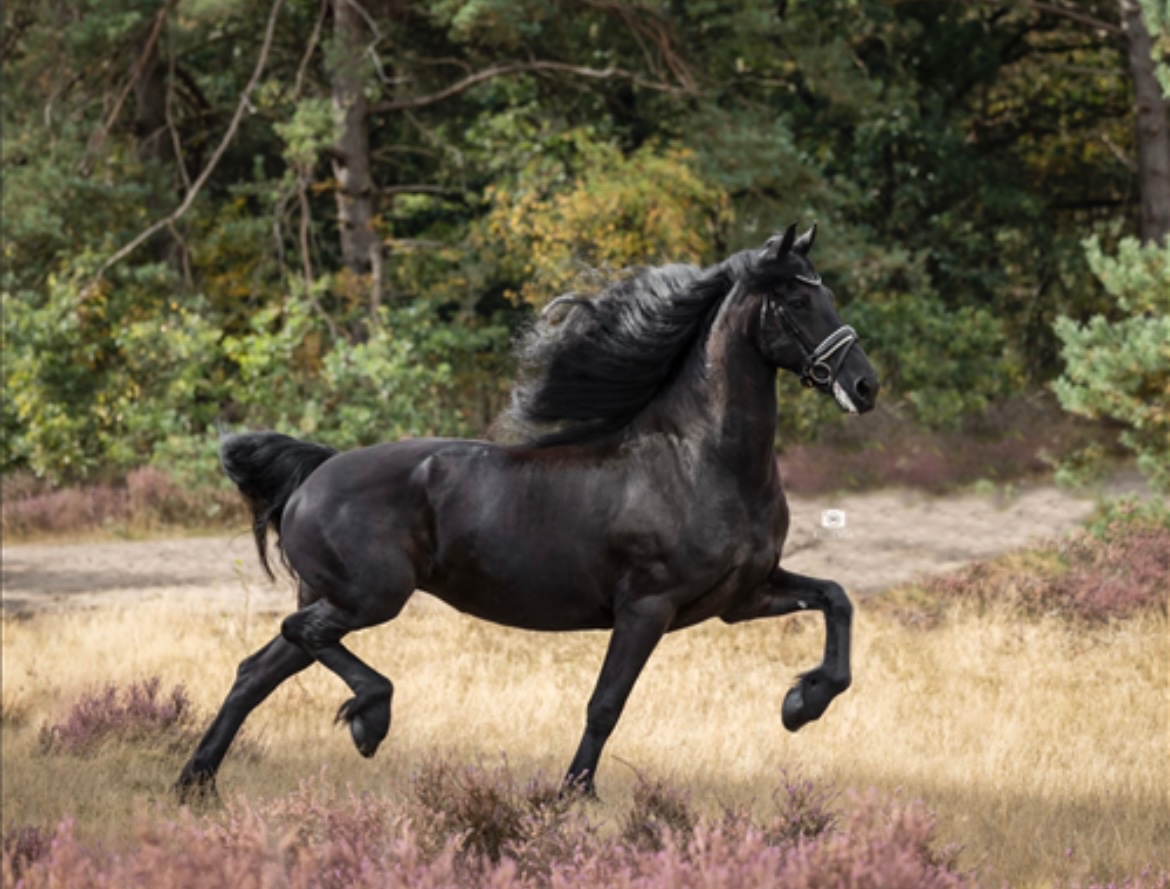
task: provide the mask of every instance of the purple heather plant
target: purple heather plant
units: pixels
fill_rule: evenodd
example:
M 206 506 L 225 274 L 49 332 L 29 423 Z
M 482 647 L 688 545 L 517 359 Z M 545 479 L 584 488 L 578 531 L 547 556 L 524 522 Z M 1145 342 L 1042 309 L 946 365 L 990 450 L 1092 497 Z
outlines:
M 131 742 L 161 742 L 168 748 L 189 746 L 195 732 L 191 701 L 182 685 L 175 686 L 167 693 L 162 692 L 160 679 L 156 676 L 123 688 L 113 683 L 83 694 L 60 723 L 42 725 L 38 739 L 41 752 L 47 754 L 63 753 L 81 757 L 91 756 L 106 742 L 114 739 Z

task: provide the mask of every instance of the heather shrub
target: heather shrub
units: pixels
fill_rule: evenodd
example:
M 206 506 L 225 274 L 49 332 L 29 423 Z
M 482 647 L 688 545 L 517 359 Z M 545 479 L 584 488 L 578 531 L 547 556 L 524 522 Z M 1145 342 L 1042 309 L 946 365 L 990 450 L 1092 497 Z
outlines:
M 644 782 L 633 806 L 646 818 L 683 817 L 685 826 L 662 830 L 660 849 L 646 849 L 643 834 L 603 830 L 595 819 L 598 810 L 577 800 L 564 804 L 552 783 L 538 782 L 523 786 L 505 769 L 457 769 L 435 762 L 418 777 L 418 805 L 370 793 L 338 792 L 322 782 L 306 781 L 290 796 L 268 801 L 231 800 L 211 815 L 157 807 L 141 811 L 131 841 L 114 846 L 85 840 L 68 818 L 49 831 L 31 828 L 9 831 L 3 842 L 3 884 L 24 889 L 77 886 L 114 889 L 121 886 L 188 887 L 280 886 L 289 889 L 362 889 L 397 885 L 434 889 L 465 886 L 582 889 L 735 889 L 746 886 L 782 886 L 786 889 L 849 887 L 856 889 L 945 889 L 980 885 L 979 874 L 959 869 L 958 848 L 940 843 L 933 814 L 920 802 L 872 792 L 851 797 L 830 813 L 826 805 L 836 796 L 815 784 L 786 776 L 776 789 L 777 815 L 788 828 L 777 833 L 774 819 L 755 820 L 744 811 L 732 820 L 697 816 L 679 791 L 660 782 Z M 496 857 L 467 845 L 467 828 L 436 827 L 432 820 L 449 809 L 479 806 L 478 830 L 488 814 L 503 815 L 512 832 L 498 842 Z M 1112 883 L 1062 883 L 1067 889 L 1170 889 L 1170 873 L 1150 868 Z M 562 837 L 555 851 L 524 845 L 537 834 L 528 824 L 534 811 Z M 573 818 L 549 813 L 573 811 Z
M 171 474 L 157 468 L 146 466 L 128 471 L 125 481 L 130 519 L 156 526 L 204 525 L 226 512 L 230 514 L 240 500 L 234 490 L 187 487 L 179 484 Z M 217 462 L 209 461 L 210 465 L 218 468 Z
M 886 800 L 871 792 L 845 813 L 839 829 L 827 832 L 812 840 L 798 843 L 786 858 L 778 876 L 778 882 L 787 887 L 849 886 L 870 889 L 882 887 L 953 887 L 974 885 L 974 879 L 957 871 L 957 858 L 960 850 L 954 846 L 939 847 L 935 818 L 921 802 L 898 799 Z
M 84 693 L 60 723 L 43 725 L 38 738 L 40 751 L 45 754 L 66 754 L 83 757 L 94 755 L 102 745 L 112 740 L 164 746 L 167 750 L 183 748 L 194 742 L 196 732 L 190 699 L 181 684 L 163 694 L 158 676 L 121 688 L 112 682 L 95 691 Z
M 931 815 L 920 804 L 870 797 L 860 799 L 840 820 L 840 826 L 778 847 L 761 828 L 747 821 L 734 828 L 689 814 L 689 829 L 664 831 L 660 850 L 647 850 L 619 833 L 605 838 L 579 802 L 568 803 L 579 815 L 572 821 L 556 820 L 557 832 L 565 835 L 556 855 L 534 862 L 519 836 L 533 832 L 520 830 L 499 844 L 496 858 L 464 848 L 459 830 L 436 844 L 433 827 L 411 817 L 386 797 L 333 793 L 307 782 L 289 797 L 265 803 L 231 801 L 216 815 L 197 815 L 186 809 L 173 818 L 156 809 L 139 815 L 133 844 L 117 850 L 83 840 L 67 819 L 50 835 L 39 831 L 5 840 L 3 861 L 4 883 L 30 889 L 61 886 L 116 887 L 131 885 L 186 887 L 286 886 L 290 889 L 407 886 L 421 887 L 504 886 L 588 889 L 764 886 L 949 887 L 968 885 L 969 879 L 955 869 L 952 850 L 938 850 Z M 494 786 L 494 797 L 520 810 L 513 829 L 533 812 L 567 807 L 553 802 L 549 783 L 521 788 L 507 770 L 454 770 L 438 764 L 421 777 L 437 803 L 466 806 L 469 788 L 480 799 Z M 682 796 L 659 783 L 646 783 L 637 805 L 660 816 L 664 799 L 673 812 Z M 482 810 L 500 814 L 509 806 L 496 802 Z
M 227 525 L 231 520 L 244 524 L 242 502 L 233 490 L 181 486 L 167 472 L 151 467 L 140 467 L 129 472 L 122 481 L 55 488 L 26 476 L 15 476 L 4 479 L 4 497 L 0 507 L 6 539 L 69 535 L 98 531 L 125 533 L 163 529 Z
M 344 796 L 325 793 L 311 782 L 304 781 L 296 792 L 284 799 L 273 801 L 262 816 L 247 806 L 230 810 L 230 818 L 219 826 L 221 841 L 228 842 L 240 823 L 252 824 L 253 828 L 278 833 L 281 856 L 291 870 L 318 874 L 313 885 L 343 889 L 360 882 L 363 868 L 382 857 L 398 838 L 406 823 L 402 814 L 394 811 L 389 801 L 370 794 L 356 794 L 351 791 Z M 442 857 L 443 847 L 436 849 L 436 857 Z
M 106 485 L 94 485 L 83 488 L 70 488 L 42 491 L 23 497 L 5 497 L 2 504 L 3 526 L 7 539 L 32 536 L 38 534 L 65 534 L 79 531 L 105 528 L 122 521 L 129 515 L 128 502 L 125 491 Z
M 916 588 L 888 597 L 906 619 L 930 621 L 955 603 L 982 608 L 1004 603 L 1026 616 L 1054 615 L 1082 623 L 1102 623 L 1152 612 L 1166 614 L 1170 588 L 1170 513 L 1155 504 L 1122 503 L 1106 507 L 1088 527 L 1050 542 L 991 561 L 977 563 L 930 580 Z
M 521 787 L 506 766 L 491 770 L 473 766 L 458 767 L 440 759 L 427 764 L 413 779 L 414 794 L 420 806 L 419 822 L 424 838 L 432 849 L 443 848 L 454 843 L 464 863 L 476 866 L 481 858 L 497 865 L 504 857 L 519 863 L 525 872 L 545 872 L 554 860 L 569 855 L 577 842 L 566 833 L 571 826 L 583 828 L 573 810 L 573 794 L 561 795 L 559 784 L 538 778 Z M 589 835 L 588 829 L 580 829 L 581 842 Z
M 1050 474 L 1054 465 L 1090 448 L 1102 459 L 1120 453 L 1113 441 L 1114 433 L 1063 413 L 1047 399 L 1029 396 L 1009 399 L 966 419 L 957 430 L 929 429 L 907 418 L 902 411 L 879 402 L 878 409 L 857 423 L 829 424 L 817 441 L 783 448 L 779 461 L 784 485 L 791 493 L 810 495 L 840 490 L 860 490 L 887 487 L 907 487 L 938 493 L 984 481 L 1002 483 Z
M 659 851 L 670 845 L 684 849 L 692 839 L 699 820 L 685 793 L 668 785 L 663 781 L 649 781 L 642 779 L 635 788 L 631 808 L 622 821 L 621 840 L 632 848 L 643 851 Z
M 784 845 L 814 838 L 834 829 L 838 822 L 838 815 L 833 806 L 836 800 L 836 792 L 830 787 L 824 787 L 785 770 L 781 775 L 780 785 L 774 790 L 772 796 L 776 814 L 762 824 L 764 836 L 772 845 Z
M 1148 866 L 1141 873 L 1135 876 L 1126 877 L 1120 880 L 1111 880 L 1107 883 L 1095 882 L 1086 883 L 1074 882 L 1067 885 L 1067 889 L 1170 889 L 1170 870 Z
M 2 845 L 4 884 L 11 885 L 12 881 L 19 878 L 29 865 L 45 857 L 51 846 L 51 836 L 38 827 L 27 826 L 10 829 L 4 833 Z

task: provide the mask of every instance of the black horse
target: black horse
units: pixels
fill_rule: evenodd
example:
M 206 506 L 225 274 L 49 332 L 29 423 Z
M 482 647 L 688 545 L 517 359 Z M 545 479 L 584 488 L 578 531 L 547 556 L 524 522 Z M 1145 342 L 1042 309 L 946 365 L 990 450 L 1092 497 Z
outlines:
M 743 251 L 706 270 L 680 264 L 651 269 L 613 285 L 594 299 L 560 297 L 538 320 L 520 353 L 522 373 L 507 416 L 527 433 L 524 445 L 443 439 L 410 440 L 344 452 L 268 432 L 231 436 L 222 443 L 222 464 L 253 510 L 256 544 L 267 571 L 267 528 L 275 528 L 282 557 L 298 578 L 298 609 L 283 621 L 279 635 L 241 663 L 232 690 L 177 781 L 180 799 L 214 792 L 214 776 L 244 719 L 283 681 L 317 661 L 337 674 L 354 692 L 339 710 L 361 755 L 372 756 L 390 728 L 393 684 L 342 645 L 344 635 L 394 619 L 417 588 L 427 591 L 463 612 L 508 626 L 547 631 L 613 628 L 607 654 L 587 710 L 586 728 L 565 780 L 591 793 L 598 760 L 638 676 L 663 634 L 716 617 L 732 623 L 814 609 L 825 616 L 826 640 L 822 664 L 799 678 L 782 703 L 782 722 L 792 732 L 819 716 L 850 683 L 851 604 L 839 584 L 787 572 L 778 565 L 790 519 L 774 456 L 777 368 L 788 370 L 853 413 L 871 410 L 879 387 L 875 372 L 808 259 L 816 226 L 797 239 L 794 225 L 759 250 Z

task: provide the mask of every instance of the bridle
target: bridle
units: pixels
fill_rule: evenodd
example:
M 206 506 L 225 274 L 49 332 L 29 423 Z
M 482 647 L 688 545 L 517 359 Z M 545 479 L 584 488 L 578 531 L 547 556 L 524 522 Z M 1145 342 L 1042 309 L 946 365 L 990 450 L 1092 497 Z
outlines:
M 794 338 L 801 349 L 803 356 L 800 378 L 803 386 L 829 388 L 835 382 L 838 371 L 849 350 L 859 339 L 855 329 L 845 324 L 826 337 L 816 347 L 812 344 L 776 299 L 765 297 L 765 312 L 770 307 L 784 329 Z M 822 284 L 819 276 L 811 277 L 796 274 L 795 280 L 814 286 Z

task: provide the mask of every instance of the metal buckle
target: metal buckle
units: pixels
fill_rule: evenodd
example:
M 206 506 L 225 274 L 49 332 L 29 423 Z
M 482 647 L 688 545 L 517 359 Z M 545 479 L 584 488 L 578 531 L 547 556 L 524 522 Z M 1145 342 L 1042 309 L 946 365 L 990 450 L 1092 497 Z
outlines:
M 824 362 L 819 361 L 808 367 L 807 374 L 812 384 L 823 386 L 828 385 L 831 381 L 834 375 L 833 368 Z
M 837 366 L 839 366 L 845 355 L 858 338 L 855 330 L 849 325 L 843 325 L 827 337 L 807 356 L 805 366 L 802 373 L 802 381 L 807 386 L 830 386 L 835 379 Z M 836 354 L 836 360 L 831 361 Z

